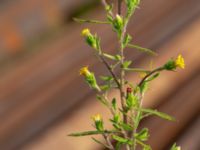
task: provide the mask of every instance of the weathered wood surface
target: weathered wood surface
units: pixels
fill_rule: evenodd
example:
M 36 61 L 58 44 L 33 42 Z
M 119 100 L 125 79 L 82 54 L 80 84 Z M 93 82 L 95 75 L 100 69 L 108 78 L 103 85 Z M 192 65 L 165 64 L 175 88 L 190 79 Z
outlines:
M 76 130 L 90 129 L 87 119 L 93 112 L 102 111 L 106 116 L 107 112 L 93 100 L 95 99 L 93 94 L 78 75 L 78 69 L 85 64 L 91 64 L 91 69 L 97 71 L 97 74 L 104 73 L 103 66 L 92 57 L 91 50 L 86 46 L 77 42 L 82 40 L 78 35 L 83 26 L 77 25 L 71 23 L 55 40 L 40 47 L 40 52 L 26 57 L 6 68 L 2 69 L 0 79 L 0 87 L 1 91 L 0 96 L 0 149 L 18 149 L 21 145 L 25 149 L 66 149 L 66 147 L 70 149 L 94 149 L 95 145 L 87 139 L 82 140 L 78 139 L 65 138 L 67 133 Z M 200 9 L 198 0 L 192 0 L 189 2 L 186 0 L 177 0 L 170 2 L 163 0 L 146 0 L 132 22 L 129 28 L 134 37 L 135 42 L 148 47 L 157 49 L 160 55 L 155 64 L 163 64 L 169 57 L 175 56 L 180 52 L 185 56 L 188 68 L 180 73 L 172 75 L 168 73 L 153 84 L 154 88 L 146 95 L 149 99 L 144 106 L 157 106 L 157 103 L 165 111 L 178 116 L 185 123 L 181 127 L 177 125 L 171 126 L 166 123 L 166 129 L 172 131 L 165 140 L 159 137 L 167 133 L 163 132 L 159 133 L 155 131 L 155 136 L 162 140 L 160 146 L 155 148 L 157 150 L 160 148 L 167 147 L 171 139 L 175 138 L 196 114 L 199 110 L 198 105 L 199 100 L 198 91 L 199 88 L 198 81 L 199 60 L 200 50 L 198 47 L 200 34 L 198 29 L 200 25 L 199 18 Z M 187 103 L 193 111 L 187 117 L 174 108 L 171 113 L 171 107 L 180 106 L 179 97 L 177 98 L 175 94 L 176 89 L 185 83 L 185 88 L 190 88 L 190 92 L 194 92 L 192 100 Z M 106 37 L 102 41 L 105 48 L 109 52 L 113 52 L 116 48 L 113 41 L 114 34 L 110 32 L 110 28 L 106 26 L 97 26 L 92 28 L 92 32 L 97 30 L 100 35 Z M 148 63 L 150 57 L 141 57 L 144 56 L 127 49 L 128 58 L 137 60 L 136 66 L 142 66 Z M 91 17 L 98 18 L 102 18 L 103 13 L 101 9 L 97 8 L 96 13 L 92 13 Z M 179 92 L 181 97 L 187 98 L 183 94 L 188 95 L 182 88 Z M 151 127 L 154 132 L 155 126 L 147 121 L 143 124 Z M 135 77 L 128 73 L 128 77 L 135 82 Z M 155 147 L 155 140 L 150 140 L 151 144 Z M 166 99 L 167 95 L 171 99 L 167 104 Z M 186 110 L 186 105 L 182 105 L 181 110 Z M 189 80 L 195 77 L 195 83 Z M 110 95 L 116 95 L 115 91 Z M 26 145 L 27 140 L 31 141 Z M 156 2 L 156 6 L 151 4 Z M 196 86 L 196 89 L 191 88 Z

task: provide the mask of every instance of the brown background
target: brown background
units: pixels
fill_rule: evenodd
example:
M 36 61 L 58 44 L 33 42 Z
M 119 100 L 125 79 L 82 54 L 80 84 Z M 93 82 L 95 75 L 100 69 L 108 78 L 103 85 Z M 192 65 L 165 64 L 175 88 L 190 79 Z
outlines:
M 80 31 L 85 27 L 90 27 L 92 32 L 97 32 L 102 38 L 102 45 L 108 54 L 116 52 L 116 38 L 110 27 L 106 25 L 77 24 L 71 20 L 72 16 L 87 18 L 91 18 L 105 20 L 103 8 L 98 1 L 88 0 L 78 0 L 74 1 L 64 0 L 18 0 L 14 1 L 0 1 L 0 38 L 0 150 L 92 150 L 101 148 L 92 141 L 89 137 L 77 138 L 66 137 L 66 135 L 74 131 L 80 131 L 92 129 L 90 116 L 95 113 L 101 112 L 105 118 L 109 117 L 107 110 L 95 100 L 95 93 L 90 90 L 78 74 L 79 68 L 85 65 L 89 65 L 91 70 L 96 72 L 97 75 L 108 73 L 103 66 L 93 55 L 92 51 L 84 42 L 80 35 Z M 175 57 L 180 53 L 185 57 L 186 65 L 186 69 L 175 72 L 169 72 L 163 73 L 160 78 L 153 82 L 150 89 L 145 98 L 144 107 L 153 107 L 176 117 L 178 122 L 168 122 L 154 117 L 144 120 L 141 125 L 150 128 L 151 136 L 149 142 L 152 146 L 154 150 L 166 150 L 175 141 L 182 146 L 182 150 L 200 150 L 200 119 L 199 115 L 200 105 L 200 15 L 200 0 L 175 0 L 171 1 L 161 0 L 143 0 L 139 10 L 138 9 L 128 28 L 129 32 L 133 35 L 133 42 L 155 50 L 160 54 L 156 57 L 150 57 L 128 48 L 125 53 L 129 59 L 133 60 L 133 67 L 142 67 L 149 66 L 149 62 L 154 61 L 153 66 L 155 67 L 165 63 L 170 57 Z M 128 73 L 126 77 L 134 83 L 138 81 L 138 74 Z M 118 96 L 117 91 L 112 91 L 109 96 Z

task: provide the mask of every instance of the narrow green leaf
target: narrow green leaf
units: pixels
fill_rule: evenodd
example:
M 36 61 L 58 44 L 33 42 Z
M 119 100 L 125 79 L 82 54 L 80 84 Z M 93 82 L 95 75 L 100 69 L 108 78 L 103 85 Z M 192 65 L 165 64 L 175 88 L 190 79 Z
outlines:
M 116 58 L 114 59 L 120 61 L 121 60 L 121 56 L 119 55 L 115 55 L 114 57 Z
M 124 68 L 124 70 L 129 71 L 137 72 L 144 73 L 149 73 L 151 71 L 139 68 Z
M 105 53 L 103 53 L 103 56 L 109 59 L 117 61 L 121 60 L 121 56 L 119 55 L 112 55 Z
M 109 130 L 100 131 L 94 130 L 96 131 L 86 131 L 84 132 L 72 133 L 67 136 L 76 136 L 74 137 L 81 136 L 85 136 L 94 135 L 108 133 L 115 133 L 118 131 L 107 131 Z
M 136 138 L 136 142 L 142 146 L 143 148 L 143 150 L 152 150 L 151 146 L 146 144 L 141 141 L 137 139 Z
M 140 132 L 135 134 L 135 136 L 138 140 L 143 141 L 149 140 L 148 139 L 149 135 L 148 130 L 147 128 L 143 128 Z
M 128 34 L 127 33 L 124 39 L 122 47 L 123 45 L 123 49 L 124 48 L 127 46 L 132 39 L 132 37 Z
M 115 150 L 120 150 L 122 145 L 122 143 L 121 142 L 117 142 L 116 147 L 115 145 Z
M 116 135 L 112 135 L 112 138 L 117 141 L 121 143 L 123 143 L 127 144 L 132 145 L 132 141 L 130 141 L 130 140 Z
M 129 131 L 133 131 L 133 127 L 130 125 L 122 122 L 120 125 L 124 130 Z
M 131 65 L 132 61 L 124 61 L 124 63 L 122 65 L 123 68 L 125 69 L 129 67 Z
M 117 105 L 116 98 L 113 98 L 112 101 L 112 107 L 115 111 L 117 109 Z
M 108 107 L 109 107 L 109 103 L 102 97 L 104 96 L 98 95 L 96 96 L 97 100 L 98 100 L 103 104 Z
M 112 87 L 109 85 L 103 85 L 99 87 L 102 89 L 100 90 L 106 91 L 110 89 Z
M 157 73 L 155 74 L 147 79 L 147 80 L 144 81 L 149 82 L 157 78 L 158 76 L 159 78 L 160 73 Z
M 112 76 L 100 76 L 100 79 L 104 81 L 113 81 L 114 80 Z
M 134 127 L 137 128 L 138 128 L 140 122 L 142 118 L 142 113 L 140 109 L 138 109 L 138 112 L 135 118 L 133 118 L 135 123 Z
M 89 23 L 102 24 L 110 24 L 110 22 L 106 21 L 92 20 L 85 19 L 77 18 L 73 18 L 73 20 L 79 23 Z
M 157 53 L 147 48 L 144 48 L 140 46 L 132 44 L 131 44 L 126 45 L 130 48 L 134 48 L 142 52 L 148 53 L 148 54 L 152 55 L 157 56 Z
M 146 109 L 142 108 L 141 111 L 147 113 L 154 115 L 155 115 L 166 120 L 173 121 L 175 121 L 175 118 L 165 113 L 157 111 L 158 110 Z
M 144 81 L 140 87 L 140 91 L 141 93 L 145 93 L 148 89 L 148 82 Z

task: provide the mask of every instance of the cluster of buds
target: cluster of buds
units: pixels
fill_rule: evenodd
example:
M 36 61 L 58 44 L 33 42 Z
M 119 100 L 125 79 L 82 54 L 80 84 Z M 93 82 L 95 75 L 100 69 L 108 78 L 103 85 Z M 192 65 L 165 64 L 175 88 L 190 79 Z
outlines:
M 127 88 L 126 97 L 126 102 L 128 109 L 130 109 L 137 106 L 138 104 L 138 97 L 134 95 L 131 87 L 129 87 Z
M 96 35 L 92 35 L 89 29 L 87 28 L 85 29 L 83 29 L 82 32 L 82 36 L 84 36 L 86 40 L 86 41 L 88 44 L 89 45 L 93 48 L 95 49 L 99 49 L 98 48 L 99 43 L 98 45 L 99 41 L 99 40 Z
M 83 75 L 85 79 L 85 80 L 91 88 L 95 89 L 99 91 L 101 91 L 101 90 L 96 81 L 96 79 L 94 73 L 90 72 L 87 66 L 80 69 L 80 75 Z
M 103 124 L 103 120 L 101 115 L 99 114 L 95 114 L 97 115 L 92 116 L 92 118 L 95 124 L 95 126 L 98 131 L 103 131 L 104 129 Z
M 178 55 L 178 56 L 175 60 L 173 59 L 169 60 L 164 66 L 164 69 L 169 70 L 176 70 L 174 69 L 178 68 L 184 69 L 185 68 L 185 64 L 184 59 L 182 56 L 183 55 Z

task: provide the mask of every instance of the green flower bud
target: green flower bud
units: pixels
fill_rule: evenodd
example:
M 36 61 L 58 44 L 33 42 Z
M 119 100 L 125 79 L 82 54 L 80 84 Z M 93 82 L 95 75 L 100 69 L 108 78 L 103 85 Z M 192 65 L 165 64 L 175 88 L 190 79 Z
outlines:
M 80 69 L 80 75 L 83 75 L 84 76 L 86 81 L 90 87 L 99 91 L 101 91 L 100 87 L 97 85 L 96 79 L 94 73 L 93 73 L 89 71 L 87 66 Z
M 181 150 L 181 147 L 176 145 L 176 143 L 175 143 L 170 150 Z
M 92 35 L 89 29 L 83 29 L 82 32 L 82 36 L 84 36 L 86 40 L 86 41 L 88 44 L 89 45 L 95 49 L 97 49 L 97 42 L 98 40 L 96 36 Z
M 113 27 L 115 31 L 119 34 L 121 34 L 123 29 L 124 23 L 123 22 L 123 18 L 119 15 L 117 14 L 115 19 L 113 21 Z
M 176 69 L 176 65 L 174 59 L 173 61 L 172 59 L 168 61 L 164 66 L 165 69 L 168 70 L 175 70 Z
M 184 59 L 182 56 L 183 55 L 177 55 L 179 56 L 175 59 L 177 60 L 172 59 L 167 62 L 164 66 L 165 69 L 168 70 L 175 70 L 177 67 L 183 69 L 185 68 L 185 64 Z
M 103 124 L 103 120 L 101 115 L 99 114 L 95 114 L 97 115 L 92 116 L 92 118 L 95 124 L 96 129 L 99 131 L 105 130 L 104 129 Z
M 127 90 L 126 102 L 127 106 L 129 109 L 133 107 L 136 107 L 138 104 L 138 97 L 133 94 L 132 88 L 128 87 Z

